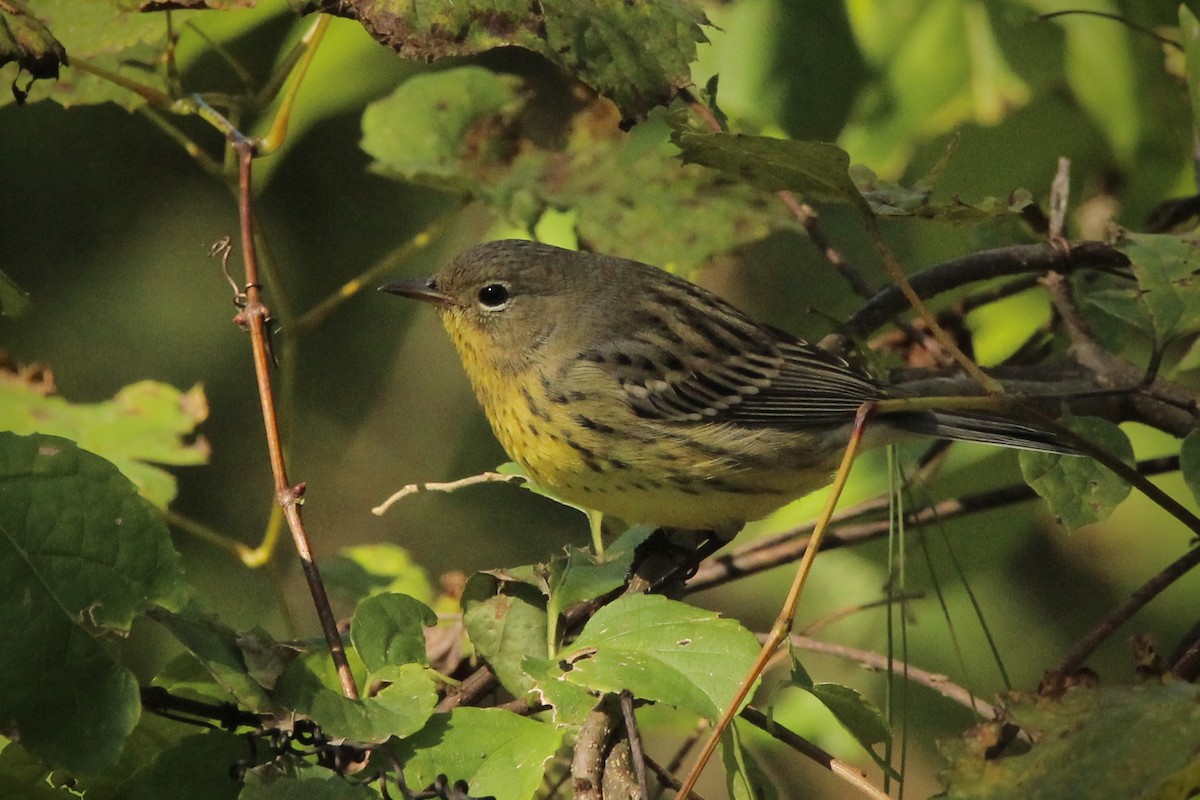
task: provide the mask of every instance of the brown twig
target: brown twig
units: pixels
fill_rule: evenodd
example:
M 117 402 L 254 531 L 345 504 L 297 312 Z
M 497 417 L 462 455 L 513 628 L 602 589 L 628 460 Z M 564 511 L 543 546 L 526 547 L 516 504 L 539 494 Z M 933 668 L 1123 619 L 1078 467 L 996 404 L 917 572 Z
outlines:
M 805 231 L 809 238 L 827 261 L 831 264 L 858 296 L 868 298 L 874 296 L 875 291 L 865 279 L 844 257 L 825 235 L 823 230 L 818 223 L 819 215 L 811 206 L 798 200 L 791 191 L 782 190 L 776 193 L 780 200 Z
M 531 716 L 551 709 L 553 707 L 544 703 L 530 703 L 526 698 L 517 698 L 507 702 L 498 704 L 490 708 L 507 711 L 522 716 Z
M 795 220 L 805 231 L 810 239 L 824 257 L 846 281 L 853 291 L 861 297 L 868 298 L 874 296 L 874 291 L 869 284 L 855 268 L 847 262 L 839 250 L 831 243 L 818 223 L 819 215 L 812 207 L 798 199 L 790 190 L 779 190 L 776 195 Z M 690 108 L 713 132 L 724 132 L 725 128 L 709 108 L 685 89 L 681 94 L 688 102 Z
M 255 248 L 251 192 L 251 178 L 255 147 L 253 142 L 239 134 L 230 136 L 232 145 L 237 152 L 239 165 L 238 200 L 241 244 L 246 280 L 245 305 L 235 318 L 250 332 L 255 370 L 277 502 L 285 514 L 326 641 L 345 696 L 357 700 L 358 693 L 320 574 L 314 561 L 300 511 L 305 484 L 292 485 L 288 480 L 270 376 L 270 358 L 267 342 L 267 324 L 270 314 L 261 297 Z
M 1200 547 L 1192 547 L 1182 556 L 1170 564 L 1133 592 L 1127 600 L 1111 612 L 1088 632 L 1068 653 L 1062 660 L 1045 674 L 1039 687 L 1039 693 L 1056 693 L 1062 689 L 1068 676 L 1079 668 L 1090 654 L 1114 633 L 1116 629 L 1165 589 L 1200 563 Z
M 645 757 L 642 749 L 640 733 L 636 718 L 632 693 L 627 689 L 621 691 L 618 696 L 627 739 L 629 743 L 631 759 L 638 784 L 641 800 L 648 800 L 649 794 L 646 772 Z
M 1172 47 L 1180 51 L 1184 51 L 1184 46 L 1179 42 L 1162 35 L 1153 29 L 1139 24 L 1124 16 L 1115 13 L 1086 9 L 1069 9 L 1037 15 L 1036 19 L 1040 21 L 1047 21 L 1062 16 L 1092 16 L 1115 21 L 1156 41 L 1165 46 Z
M 990 396 L 1002 393 L 1001 387 L 980 368 L 971 358 L 967 356 L 941 324 L 912 285 L 906 271 L 880 230 L 878 218 L 865 201 L 856 204 L 870 244 L 879 256 L 885 272 L 923 323 L 928 332 L 948 356 Z
M 970 709 L 981 717 L 993 719 L 998 718 L 999 711 L 996 707 L 972 694 L 965 688 L 951 682 L 946 675 L 936 674 L 896 660 L 883 654 L 839 644 L 828 642 L 793 633 L 791 640 L 793 646 L 809 651 L 851 660 L 872 671 L 891 671 L 895 674 L 932 689 L 943 696 Z
M 691 752 L 700 741 L 709 726 L 707 720 L 701 719 L 692 731 L 680 744 L 665 767 L 660 766 L 651 761 L 647 761 L 656 773 L 664 786 L 668 786 L 676 791 L 682 786 L 681 782 L 673 776 L 681 769 L 684 762 Z M 691 797 L 700 800 L 700 795 L 693 790 Z M 661 795 L 661 790 L 655 794 L 655 800 Z
M 481 666 L 461 683 L 455 692 L 446 695 L 437 705 L 436 711 L 442 713 L 447 712 L 459 706 L 472 704 L 480 697 L 494 689 L 499 684 L 493 672 L 487 666 Z
M 1069 255 L 1046 244 L 1011 246 L 981 251 L 927 268 L 910 276 L 909 282 L 921 298 L 929 299 L 947 291 L 966 285 L 999 277 L 1027 274 L 1042 274 L 1052 270 L 1065 273 L 1075 269 L 1088 268 L 1108 271 L 1129 267 L 1129 261 L 1124 253 L 1103 242 L 1084 241 L 1071 244 Z M 909 310 L 908 302 L 897 287 L 889 286 L 876 294 L 853 315 L 843 327 L 844 334 L 835 334 L 821 343 L 830 349 L 844 349 L 846 337 L 864 339 L 897 315 Z
M 782 726 L 753 707 L 747 707 L 740 712 L 740 717 L 766 733 L 829 771 L 858 790 L 867 797 L 877 800 L 889 800 L 888 795 L 868 781 L 864 773 L 838 759 L 792 731 Z
M 372 508 L 371 513 L 380 517 L 389 510 L 392 505 L 407 496 L 420 492 L 453 492 L 465 487 L 487 483 L 515 483 L 520 484 L 528 481 L 527 476 L 516 474 L 507 474 L 492 472 L 486 472 L 447 482 L 430 482 L 418 484 L 408 484 L 388 497 L 384 502 Z
M 1175 652 L 1171 654 L 1171 672 L 1177 679 L 1187 681 L 1194 681 L 1200 673 L 1200 622 L 1198 622 L 1182 639 Z
M 1069 281 L 1059 271 L 1049 271 L 1044 278 L 1052 302 L 1061 319 L 1072 345 L 1072 352 L 1076 361 L 1094 374 L 1100 386 L 1128 392 L 1128 402 L 1136 419 L 1182 438 L 1200 425 L 1200 398 L 1182 387 L 1157 376 L 1145 386 L 1146 373 L 1101 347 L 1086 322 L 1079 313 L 1075 304 Z
M 1065 252 L 1069 252 L 1069 247 L 1065 235 L 1065 227 L 1067 211 L 1069 206 L 1070 182 L 1070 160 L 1064 157 L 1059 157 L 1055 176 L 1051 185 L 1048 237 L 1050 245 Z
M 668 788 L 678 791 L 682 784 L 674 775 L 672 770 L 657 763 L 654 759 L 647 757 L 645 761 L 646 765 L 654 774 L 659 784 L 659 788 L 654 795 L 655 799 L 660 797 L 664 788 Z M 690 795 L 691 800 L 705 800 L 700 794 L 693 790 Z M 695 737 L 690 740 L 694 743 Z
M 606 704 L 602 704 L 590 713 L 580 729 L 572 760 L 571 771 L 575 800 L 603 800 L 603 778 L 604 756 L 608 740 L 616 726 L 616 718 Z
M 695 786 L 716 748 L 721 737 L 732 722 L 742 704 L 746 700 L 774 653 L 792 631 L 798 604 L 822 541 L 827 533 L 839 499 L 849 478 L 852 466 L 861 446 L 868 421 L 878 405 L 876 401 L 867 401 L 858 407 L 846 447 L 816 523 L 809 539 L 809 544 L 799 561 L 796 572 L 780 611 L 769 631 L 757 657 L 723 712 L 714 724 L 713 729 L 684 780 L 679 793 L 686 798 L 690 788 Z
M 698 592 L 796 560 L 802 556 L 808 545 L 808 536 L 814 523 L 808 523 L 790 531 L 751 543 L 728 554 L 711 559 L 700 567 L 687 585 L 687 593 Z M 913 527 L 934 522 L 944 522 L 957 517 L 1006 506 L 1036 498 L 1036 494 L 1027 484 L 1014 484 L 1009 486 L 943 501 L 909 513 L 905 525 Z M 853 524 L 843 524 L 828 534 L 821 548 L 825 551 L 887 536 L 890 523 L 886 518 Z M 1179 470 L 1178 456 L 1140 461 L 1137 468 L 1144 476 Z M 880 507 L 879 503 L 871 503 L 870 508 Z

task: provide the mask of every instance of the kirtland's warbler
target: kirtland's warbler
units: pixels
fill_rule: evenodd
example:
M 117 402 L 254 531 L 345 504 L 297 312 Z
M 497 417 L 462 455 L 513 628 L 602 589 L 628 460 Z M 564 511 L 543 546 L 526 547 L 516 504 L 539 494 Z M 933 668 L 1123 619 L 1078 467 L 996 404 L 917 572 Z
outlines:
M 732 531 L 828 483 L 848 442 L 856 412 L 864 402 L 889 398 L 888 388 L 826 350 L 754 320 L 706 290 L 655 267 L 622 258 L 576 252 L 528 241 L 506 240 L 486 243 L 465 251 L 433 277 L 384 285 L 381 290 L 435 304 L 457 349 L 474 391 L 501 445 L 539 484 L 569 502 L 627 520 L 688 529 Z M 1049 432 L 997 417 L 957 412 L 910 411 L 877 416 L 868 423 L 866 446 L 883 444 L 910 433 L 1054 452 L 1069 452 Z

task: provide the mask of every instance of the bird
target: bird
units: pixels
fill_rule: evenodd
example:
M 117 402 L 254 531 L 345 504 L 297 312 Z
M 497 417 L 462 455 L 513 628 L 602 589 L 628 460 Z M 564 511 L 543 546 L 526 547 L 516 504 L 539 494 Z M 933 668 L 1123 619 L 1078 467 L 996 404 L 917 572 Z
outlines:
M 734 531 L 829 483 L 848 444 L 856 413 L 864 403 L 893 398 L 895 389 L 824 348 L 754 319 L 700 286 L 654 266 L 620 257 L 568 250 L 528 240 L 496 240 L 468 248 L 431 277 L 385 284 L 378 289 L 435 306 L 497 440 L 541 487 L 572 504 L 633 523 L 699 531 Z M 1073 452 L 1049 431 L 999 416 L 961 411 L 903 411 L 870 418 L 863 446 L 877 446 L 920 435 L 1058 453 Z

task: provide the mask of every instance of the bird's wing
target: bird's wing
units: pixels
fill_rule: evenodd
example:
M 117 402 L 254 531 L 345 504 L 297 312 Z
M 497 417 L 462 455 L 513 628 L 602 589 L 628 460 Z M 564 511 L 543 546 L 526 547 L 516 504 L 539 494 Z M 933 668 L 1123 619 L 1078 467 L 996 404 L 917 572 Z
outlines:
M 579 360 L 594 364 L 616 380 L 627 404 L 641 417 L 676 422 L 722 422 L 752 427 L 765 426 L 791 428 L 848 424 L 863 402 L 884 396 L 879 386 L 839 357 L 779 330 L 754 323 L 736 311 L 722 315 L 692 316 L 686 329 L 662 325 L 640 327 L 636 332 L 580 354 Z

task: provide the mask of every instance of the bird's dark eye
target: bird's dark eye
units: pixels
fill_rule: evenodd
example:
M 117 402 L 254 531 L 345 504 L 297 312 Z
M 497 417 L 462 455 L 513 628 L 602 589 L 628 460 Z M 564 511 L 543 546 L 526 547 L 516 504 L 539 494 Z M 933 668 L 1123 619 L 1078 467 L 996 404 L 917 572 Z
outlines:
M 487 308 L 496 309 L 505 305 L 510 300 L 510 293 L 508 287 L 499 283 L 487 284 L 478 291 L 478 299 L 480 304 Z

